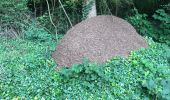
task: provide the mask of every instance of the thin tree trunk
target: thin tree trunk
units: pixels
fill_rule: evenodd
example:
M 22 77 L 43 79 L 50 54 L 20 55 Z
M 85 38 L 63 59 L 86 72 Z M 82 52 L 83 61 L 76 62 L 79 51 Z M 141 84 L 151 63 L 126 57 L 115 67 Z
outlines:
M 96 1 L 94 0 L 86 0 L 85 3 L 87 5 L 89 5 L 91 2 L 92 4 L 90 11 L 88 13 L 87 18 L 89 18 L 97 16 L 96 5 Z

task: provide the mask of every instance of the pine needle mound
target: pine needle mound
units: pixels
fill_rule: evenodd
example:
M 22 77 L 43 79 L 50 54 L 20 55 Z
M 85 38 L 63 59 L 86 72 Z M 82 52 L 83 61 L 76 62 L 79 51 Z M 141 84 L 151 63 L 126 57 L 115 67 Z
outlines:
M 101 15 L 103 16 L 99 16 L 88 19 L 79 23 L 69 30 L 64 37 L 60 42 L 52 56 L 60 67 L 63 66 L 67 67 L 72 65 L 73 64 L 77 64 L 81 63 L 83 58 L 87 58 L 91 61 L 93 62 L 102 63 L 106 61 L 106 60 L 116 56 L 128 57 L 129 53 L 140 48 L 145 48 L 148 46 L 147 43 L 143 37 L 139 35 L 133 27 L 132 25 L 131 25 L 126 21 L 120 18 L 114 16 L 106 15 L 108 16 Z

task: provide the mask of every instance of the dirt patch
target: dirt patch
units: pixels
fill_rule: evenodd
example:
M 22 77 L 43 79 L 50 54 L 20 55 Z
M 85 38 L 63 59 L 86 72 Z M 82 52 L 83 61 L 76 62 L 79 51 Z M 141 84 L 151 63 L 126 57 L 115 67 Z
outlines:
M 88 58 L 90 61 L 95 62 L 101 63 L 106 61 L 107 59 L 111 59 L 112 57 L 117 56 L 127 57 L 131 51 L 136 50 L 143 47 L 145 48 L 147 47 L 147 43 L 143 38 L 143 37 L 139 35 L 133 27 L 126 21 L 120 18 L 113 16 L 108 16 L 110 15 L 106 16 L 99 16 L 91 18 L 80 23 L 76 25 L 68 31 L 64 37 L 60 42 L 52 56 L 56 61 L 59 67 L 60 66 L 69 66 L 73 64 L 77 64 L 81 62 L 83 58 Z

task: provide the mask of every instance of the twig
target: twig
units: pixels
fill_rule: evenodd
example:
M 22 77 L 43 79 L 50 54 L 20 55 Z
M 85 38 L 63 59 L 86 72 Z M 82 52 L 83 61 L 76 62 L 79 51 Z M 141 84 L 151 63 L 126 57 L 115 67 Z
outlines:
M 65 8 L 64 8 L 62 3 L 61 0 L 58 0 L 66 16 L 71 26 L 72 27 L 73 27 L 72 23 L 67 13 L 66 12 Z
M 111 15 L 113 15 L 108 5 L 106 0 L 103 0 L 107 8 Z
M 52 19 L 50 9 L 48 0 L 46 0 L 47 5 L 48 9 L 48 12 L 51 23 L 54 27 L 56 32 L 56 38 L 58 42 L 58 37 L 57 28 Z

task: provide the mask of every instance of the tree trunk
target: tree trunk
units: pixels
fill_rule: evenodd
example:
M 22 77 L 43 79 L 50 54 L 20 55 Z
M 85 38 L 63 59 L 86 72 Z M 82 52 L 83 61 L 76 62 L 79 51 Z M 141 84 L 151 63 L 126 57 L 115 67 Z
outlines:
M 87 5 L 85 6 L 90 5 L 91 8 L 90 9 L 87 15 L 87 18 L 89 18 L 97 16 L 96 5 L 96 1 L 94 0 L 85 0 L 85 5 Z

